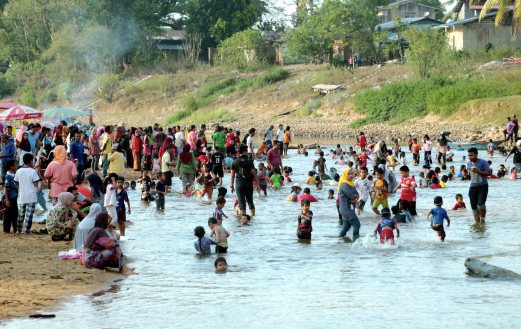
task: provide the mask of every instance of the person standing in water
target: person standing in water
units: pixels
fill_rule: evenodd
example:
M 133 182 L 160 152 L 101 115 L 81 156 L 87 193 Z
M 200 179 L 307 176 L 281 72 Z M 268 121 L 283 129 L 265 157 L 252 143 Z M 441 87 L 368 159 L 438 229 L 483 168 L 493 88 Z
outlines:
M 355 211 L 355 207 L 359 197 L 353 180 L 355 176 L 355 170 L 351 168 L 344 169 L 344 171 L 339 181 L 338 185 L 339 199 L 340 197 L 339 211 L 342 217 L 342 229 L 339 234 L 339 238 L 344 238 L 351 227 L 353 227 L 353 241 L 357 239 L 359 236 L 360 223 Z
M 491 175 L 492 171 L 489 166 L 486 160 L 478 158 L 478 151 L 475 147 L 468 150 L 468 157 L 469 161 L 467 164 L 467 168 L 470 172 L 471 182 L 469 190 L 469 197 L 471 206 L 476 224 L 485 224 L 486 210 L 486 202 L 488 194 L 488 183 L 487 176 Z

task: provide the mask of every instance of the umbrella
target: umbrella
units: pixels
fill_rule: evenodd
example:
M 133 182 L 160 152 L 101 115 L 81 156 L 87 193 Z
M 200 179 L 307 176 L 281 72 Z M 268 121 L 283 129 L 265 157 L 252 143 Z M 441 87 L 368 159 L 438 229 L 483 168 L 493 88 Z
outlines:
M 86 113 L 82 111 L 76 109 L 59 106 L 57 107 L 49 108 L 43 111 L 43 114 L 44 118 L 49 119 L 56 119 L 69 118 L 83 116 L 89 116 L 89 113 Z
M 1 102 L 0 105 L 0 109 L 5 110 L 5 109 L 9 109 L 13 107 L 21 104 L 15 102 L 9 101 L 5 102 Z
M 21 105 L 17 105 L 13 107 L 0 113 L 0 121 L 22 120 L 31 119 L 38 119 L 42 117 L 42 112 L 27 106 Z

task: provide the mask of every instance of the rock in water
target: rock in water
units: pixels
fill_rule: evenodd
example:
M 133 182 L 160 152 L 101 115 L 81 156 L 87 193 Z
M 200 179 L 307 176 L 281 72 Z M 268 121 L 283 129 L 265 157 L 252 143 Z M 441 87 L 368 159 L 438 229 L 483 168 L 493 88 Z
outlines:
M 499 267 L 488 264 L 482 261 L 475 258 L 469 258 L 465 260 L 465 265 L 469 272 L 470 272 L 481 277 L 493 279 L 521 279 L 521 275 L 512 271 Z

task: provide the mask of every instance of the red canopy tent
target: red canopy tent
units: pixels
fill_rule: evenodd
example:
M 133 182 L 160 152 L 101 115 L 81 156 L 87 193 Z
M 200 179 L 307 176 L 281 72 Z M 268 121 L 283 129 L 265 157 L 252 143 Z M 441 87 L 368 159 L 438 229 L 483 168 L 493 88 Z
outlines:
M 0 113 L 0 121 L 22 120 L 35 119 L 40 119 L 42 116 L 42 112 L 27 106 L 21 105 L 17 105 Z

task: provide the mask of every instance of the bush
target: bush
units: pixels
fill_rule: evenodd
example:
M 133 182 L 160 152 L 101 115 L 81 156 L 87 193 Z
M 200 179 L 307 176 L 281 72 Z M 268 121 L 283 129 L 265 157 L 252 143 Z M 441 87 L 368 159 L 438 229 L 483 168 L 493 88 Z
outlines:
M 5 75 L 0 75 L 0 97 L 5 97 L 11 95 L 15 90 L 15 84 L 4 74 Z
M 38 105 L 36 88 L 32 85 L 30 84 L 26 84 L 26 85 L 22 87 L 17 90 L 17 94 L 20 95 L 18 99 L 18 102 L 24 105 L 30 106 L 31 107 L 35 107 Z
M 98 87 L 97 89 L 96 96 L 110 103 L 112 102 L 114 94 L 120 87 L 120 76 L 117 74 L 101 74 L 97 76 L 96 81 Z
M 350 127 L 355 127 L 365 124 L 376 122 L 388 122 L 395 124 L 415 117 L 432 113 L 447 116 L 454 113 L 467 102 L 472 100 L 517 95 L 521 95 L 521 77 L 518 72 L 503 72 L 495 74 L 460 77 L 452 79 L 440 78 L 415 81 L 395 82 L 387 85 L 378 90 L 370 90 L 357 95 L 354 99 L 357 112 L 366 114 L 365 118 L 351 122 Z
M 181 110 L 176 112 L 173 115 L 168 118 L 167 123 L 170 124 L 176 124 L 183 119 L 191 115 L 191 111 L 187 110 Z
M 223 65 L 229 65 L 239 70 L 243 70 L 252 65 L 257 65 L 257 63 L 262 62 L 263 58 L 262 57 L 266 51 L 266 45 L 260 31 L 249 29 L 236 33 L 229 38 L 221 42 L 217 50 L 216 63 Z
M 55 90 L 51 89 L 49 90 L 48 90 L 42 94 L 40 103 L 52 103 L 57 101 L 58 100 L 58 96 Z

